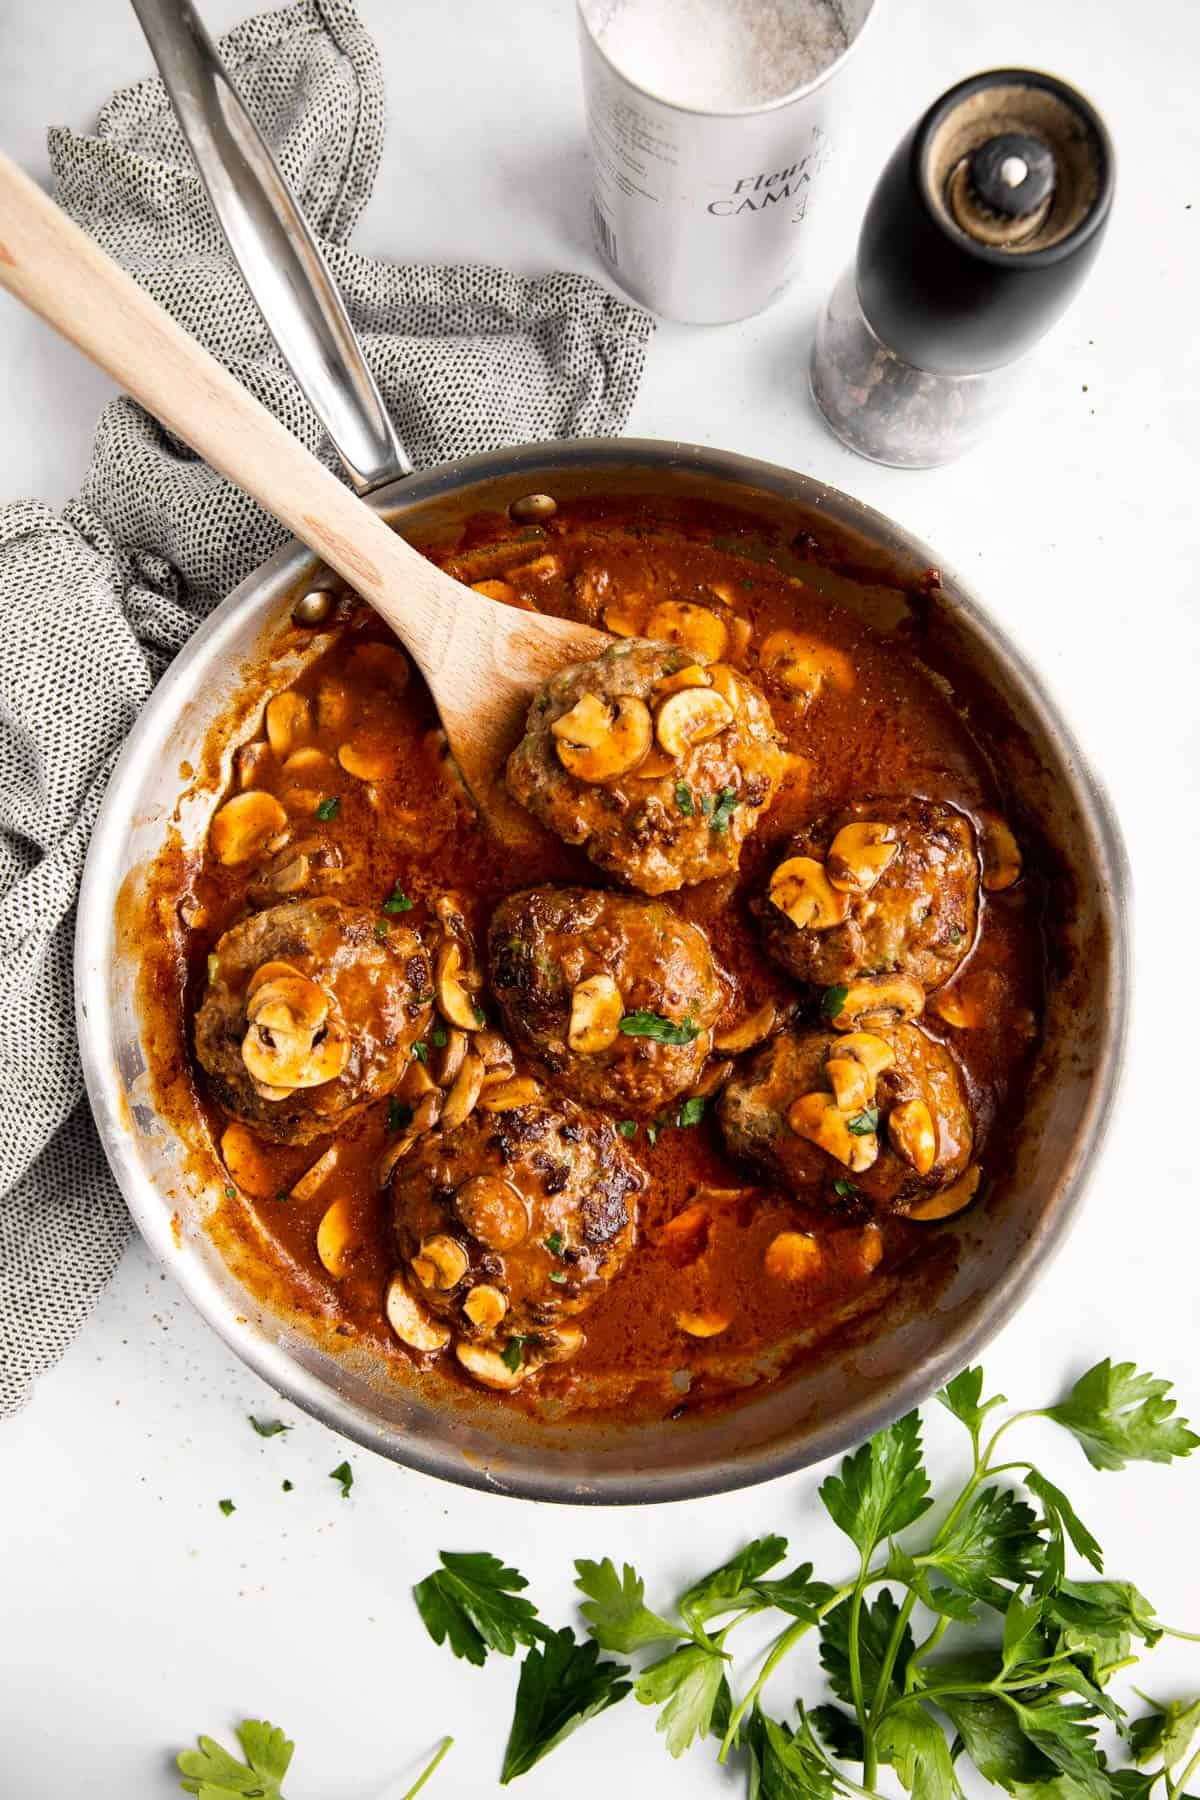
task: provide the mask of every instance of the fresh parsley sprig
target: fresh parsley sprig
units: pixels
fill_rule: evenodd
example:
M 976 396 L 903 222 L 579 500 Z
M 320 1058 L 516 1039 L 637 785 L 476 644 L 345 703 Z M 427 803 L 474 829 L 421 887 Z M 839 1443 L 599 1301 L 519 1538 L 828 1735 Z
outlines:
M 823 1505 L 857 1552 L 853 1572 L 836 1586 L 816 1579 L 808 1562 L 779 1575 L 788 1547 L 779 1535 L 755 1539 L 660 1610 L 647 1602 L 645 1581 L 633 1567 L 580 1559 L 575 1570 L 590 1644 L 544 1626 L 524 1594 L 525 1578 L 488 1556 L 442 1556 L 442 1567 L 414 1591 L 430 1634 L 473 1663 L 527 1645 L 501 1781 L 523 1773 L 573 1729 L 629 1694 L 658 1712 L 657 1726 L 671 1755 L 680 1756 L 700 1738 L 719 1739 L 719 1762 L 741 1761 L 753 1800 L 872 1800 L 883 1766 L 915 1800 L 962 1800 L 957 1767 L 964 1760 L 1017 1800 L 1148 1800 L 1159 1782 L 1166 1800 L 1180 1800 L 1199 1763 L 1200 1701 L 1147 1702 L 1152 1711 L 1130 1723 L 1107 1690 L 1112 1675 L 1171 1632 L 1133 1583 L 1105 1578 L 1101 1547 L 1061 1488 L 1006 1448 L 1010 1430 L 1031 1418 L 1050 1419 L 1075 1437 L 1094 1469 L 1186 1457 L 1200 1441 L 1177 1412 L 1169 1383 L 1108 1359 L 1087 1372 L 1059 1403 L 993 1420 L 1003 1396 L 985 1398 L 982 1370 L 966 1369 L 936 1396 L 970 1435 L 972 1470 L 935 1530 L 917 1530 L 934 1505 L 917 1412 L 907 1414 L 848 1456 L 819 1489 Z M 830 1694 L 812 1708 L 799 1701 L 793 1724 L 770 1718 L 761 1706 L 765 1685 L 803 1637 L 815 1631 Z M 772 1611 L 784 1619 L 740 1698 L 734 1698 L 731 1634 L 746 1619 Z M 1113 1770 L 1095 1741 L 1102 1718 L 1117 1726 L 1139 1766 Z M 1071 1552 L 1091 1566 L 1088 1580 L 1068 1574 Z M 639 1673 L 598 1656 L 646 1657 Z
M 290 1767 L 295 1747 L 281 1729 L 266 1721 L 244 1720 L 235 1731 L 245 1759 L 240 1761 L 211 1737 L 200 1735 L 198 1749 L 181 1751 L 176 1758 L 181 1775 L 181 1789 L 204 1800 L 285 1800 L 281 1784 Z M 446 1737 L 401 1800 L 415 1800 L 454 1744 L 453 1737 Z

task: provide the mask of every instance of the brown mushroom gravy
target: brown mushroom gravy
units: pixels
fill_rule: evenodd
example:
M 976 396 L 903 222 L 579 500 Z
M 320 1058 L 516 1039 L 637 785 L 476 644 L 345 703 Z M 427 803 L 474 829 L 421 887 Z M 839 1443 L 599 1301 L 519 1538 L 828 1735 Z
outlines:
M 226 1172 L 221 1222 L 262 1258 L 261 1291 L 407 1368 L 507 1390 L 495 1405 L 648 1415 L 713 1403 L 771 1378 L 915 1266 L 940 1214 L 987 1201 L 988 1179 L 1003 1171 L 1040 1027 L 1044 879 L 990 746 L 904 633 L 870 624 L 776 562 L 649 507 L 574 501 L 518 535 L 489 514 L 437 559 L 502 602 L 587 620 L 631 642 L 639 677 L 625 691 L 610 655 L 594 710 L 625 734 L 612 753 L 539 725 L 554 806 L 532 804 L 527 751 L 521 796 L 541 820 L 602 818 L 603 852 L 588 860 L 589 826 L 515 852 L 488 837 L 457 778 L 425 686 L 369 607 L 340 591 L 324 620 L 290 625 L 280 644 L 313 650 L 294 684 L 272 690 L 233 756 L 231 781 L 198 860 L 165 856 L 155 879 L 181 924 L 176 945 L 146 965 L 182 1050 L 159 1095 L 204 1121 Z M 696 719 L 685 776 L 656 717 L 679 694 L 708 697 L 671 708 L 670 729 Z M 753 775 L 720 737 L 744 703 L 754 710 Z M 590 724 L 586 672 L 562 684 L 559 712 Z M 640 696 L 633 750 L 625 696 Z

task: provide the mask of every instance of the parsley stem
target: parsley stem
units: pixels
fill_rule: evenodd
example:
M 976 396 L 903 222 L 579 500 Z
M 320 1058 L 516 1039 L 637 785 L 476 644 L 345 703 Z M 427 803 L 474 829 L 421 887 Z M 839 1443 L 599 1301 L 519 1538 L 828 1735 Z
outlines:
M 1192 1774 L 1200 1763 L 1200 1748 L 1192 1757 L 1178 1778 L 1168 1783 L 1167 1800 L 1178 1800 L 1178 1796 L 1183 1795 Z
M 864 1740 L 864 1786 L 873 1787 L 876 1763 L 874 1744 L 869 1732 L 867 1711 L 862 1676 L 860 1634 L 862 1605 L 868 1577 L 868 1552 L 862 1551 L 859 1573 L 851 1598 L 848 1626 L 848 1662 L 852 1696 L 858 1721 Z
M 913 1668 L 918 1662 L 935 1648 L 949 1627 L 951 1620 L 947 1615 L 940 1615 L 928 1635 L 915 1649 L 909 1660 L 908 1667 Z
M 452 1736 L 446 1736 L 432 1758 L 415 1782 L 400 1799 L 403 1800 L 415 1800 L 415 1797 L 431 1778 L 455 1742 Z
M 1166 1635 L 1183 1641 L 1194 1642 L 1200 1642 L 1200 1633 L 1189 1632 L 1160 1624 L 1158 1628 Z
M 815 1611 L 813 1619 L 797 1619 L 776 1638 L 754 1682 L 732 1713 L 718 1756 L 718 1763 L 724 1764 L 733 1745 L 742 1719 L 752 1709 L 768 1679 L 798 1641 L 817 1623 L 852 1592 L 855 1584 L 846 1583 Z

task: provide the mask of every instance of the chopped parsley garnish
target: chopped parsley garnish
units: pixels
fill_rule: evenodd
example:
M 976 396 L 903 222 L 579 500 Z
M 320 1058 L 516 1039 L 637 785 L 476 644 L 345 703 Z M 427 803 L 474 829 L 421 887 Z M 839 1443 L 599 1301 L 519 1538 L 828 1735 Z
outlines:
M 377 941 L 382 941 L 387 937 L 390 930 L 390 922 L 385 918 L 381 918 L 376 921 L 374 929 L 374 934 Z
M 484 1010 L 478 1003 L 473 1003 L 473 1009 L 476 1025 L 482 1028 L 486 1025 L 486 1014 Z
M 413 1116 L 413 1111 L 412 1107 L 392 1097 L 389 1102 L 387 1121 L 388 1130 L 394 1132 L 406 1129 L 411 1123 Z
M 831 1022 L 841 1011 L 848 997 L 849 989 L 844 985 L 835 985 L 826 989 L 821 1001 L 821 1014 L 824 1019 Z
M 956 946 L 962 942 L 962 932 L 957 925 L 951 925 L 949 929 L 949 940 L 952 945 Z
M 231 1185 L 226 1185 L 223 1190 L 225 1199 L 231 1201 L 236 1198 L 236 1188 Z
M 399 914 L 413 910 L 414 903 L 403 891 L 398 882 L 388 897 L 383 901 L 382 910 L 388 914 Z
M 848 1199 L 856 1197 L 860 1191 L 856 1185 L 847 1179 L 839 1177 L 834 1180 L 833 1187 L 835 1193 L 839 1198 Z
M 344 1461 L 330 1472 L 329 1478 L 340 1484 L 342 1498 L 345 1499 L 349 1497 L 354 1478 L 353 1473 L 348 1461 Z
M 664 1044 L 679 1045 L 691 1043 L 699 1034 L 699 1029 L 688 1016 L 678 1024 L 656 1013 L 642 1010 L 627 1014 L 619 1021 L 619 1030 L 625 1035 L 650 1039 Z
M 341 802 L 338 796 L 330 796 L 322 800 L 315 809 L 315 817 L 322 821 L 329 821 L 337 817 Z
M 522 1365 L 524 1358 L 524 1348 L 525 1338 L 519 1335 L 515 1335 L 509 1339 L 501 1353 L 501 1360 L 510 1371 L 515 1373 Z
M 207 958 L 206 970 L 208 983 L 211 985 L 216 980 L 219 970 L 219 957 L 214 953 L 210 953 Z
M 638 1129 L 636 1121 L 629 1119 L 618 1121 L 617 1126 L 618 1132 L 624 1137 L 631 1140 L 636 1134 Z
M 564 1240 L 560 1232 L 552 1232 L 544 1241 L 544 1246 L 551 1255 L 557 1258 L 562 1256 L 564 1252 Z
M 867 1107 L 847 1121 L 847 1129 L 852 1135 L 863 1136 L 868 1135 L 876 1130 L 879 1122 L 879 1109 L 875 1107 Z
M 448 1031 L 443 1025 L 435 1025 L 430 1033 L 430 1040 L 436 1048 L 444 1048 L 448 1042 Z
M 256 1433 L 261 1437 L 269 1439 L 291 1430 L 291 1426 L 279 1420 L 261 1420 L 253 1415 L 248 1415 L 249 1421 Z
M 281 1484 L 281 1488 L 284 1493 L 291 1493 L 294 1489 L 294 1485 L 291 1480 L 285 1478 Z
M 549 1273 L 549 1279 L 552 1283 L 560 1285 L 565 1283 L 568 1278 L 566 1272 L 561 1270 L 554 1270 Z
M 660 1134 L 661 1127 L 659 1121 L 655 1120 L 647 1124 L 646 1128 L 648 1141 L 652 1147 L 656 1145 Z
M 678 1112 L 677 1123 L 682 1129 L 697 1125 L 703 1117 L 706 1103 L 705 1097 L 696 1095 L 688 1098 L 681 1104 Z
M 418 1040 L 413 1043 L 412 1050 L 414 1056 L 419 1063 L 426 1064 L 428 1051 L 427 1046 L 424 1040 Z
M 680 781 L 675 788 L 675 798 L 678 809 L 685 817 L 692 817 L 695 813 L 695 806 L 691 790 L 688 784 Z
M 236 1509 L 235 1504 L 231 1498 L 224 1498 L 218 1501 L 219 1509 L 223 1515 L 227 1517 L 234 1513 Z
M 710 831 L 720 834 L 727 830 L 734 811 L 738 803 L 735 789 L 726 787 L 719 790 L 716 796 L 709 823 Z

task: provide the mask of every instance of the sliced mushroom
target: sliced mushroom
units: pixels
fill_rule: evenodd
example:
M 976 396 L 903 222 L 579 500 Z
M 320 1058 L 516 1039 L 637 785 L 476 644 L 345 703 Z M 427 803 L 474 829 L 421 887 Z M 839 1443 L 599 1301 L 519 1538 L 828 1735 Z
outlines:
M 438 1233 L 422 1241 L 418 1255 L 412 1259 L 412 1267 L 423 1286 L 443 1291 L 450 1291 L 464 1278 L 469 1266 L 469 1259 L 466 1251 L 459 1241 L 448 1234 Z
M 334 764 L 326 752 L 314 746 L 304 746 L 292 752 L 283 764 L 283 773 L 292 780 L 323 781 L 333 774 Z
M 796 1135 L 815 1144 L 853 1172 L 860 1173 L 870 1168 L 877 1159 L 879 1146 L 875 1130 L 852 1131 L 847 1117 L 828 1094 L 812 1093 L 798 1098 L 788 1111 L 788 1124 Z
M 846 825 L 835 836 L 826 857 L 826 867 L 829 879 L 836 888 L 851 893 L 863 894 L 870 891 L 892 862 L 900 849 L 892 825 L 865 821 Z
M 474 1108 L 482 1088 L 485 1071 L 483 1061 L 472 1051 L 467 1052 L 460 1069 L 446 1096 L 442 1109 L 439 1123 L 442 1130 L 448 1132 L 454 1130 L 464 1122 Z
M 478 1110 L 488 1113 L 501 1113 L 537 1104 L 542 1094 L 538 1083 L 528 1076 L 517 1076 L 491 1085 L 485 1085 L 477 1101 Z
M 431 1353 L 444 1349 L 450 1340 L 451 1334 L 448 1328 L 432 1319 L 419 1304 L 409 1289 L 403 1274 L 398 1271 L 390 1278 L 385 1297 L 385 1310 L 389 1325 L 401 1342 L 418 1352 Z
M 798 929 L 826 930 L 844 922 L 849 912 L 849 897 L 831 885 L 823 865 L 810 856 L 789 857 L 775 869 L 769 881 L 767 895 L 768 901 L 786 915 Z
M 445 1033 L 445 1042 L 439 1046 L 435 1045 L 431 1054 L 429 1072 L 434 1083 L 439 1087 L 448 1088 L 456 1079 L 461 1069 L 467 1052 L 468 1038 L 465 1031 L 455 1026 Z
M 808 1234 L 788 1229 L 777 1234 L 767 1247 L 764 1257 L 764 1268 L 767 1275 L 773 1279 L 791 1282 L 799 1282 L 809 1279 L 819 1271 L 823 1259 L 821 1247 L 817 1240 Z
M 181 922 L 186 930 L 199 930 L 208 922 L 208 910 L 198 899 L 194 893 L 188 892 L 180 900 L 177 910 Z
M 732 1316 L 724 1311 L 714 1309 L 706 1311 L 682 1310 L 675 1315 L 676 1324 L 681 1331 L 690 1336 L 700 1339 L 704 1339 L 716 1336 L 727 1330 L 732 1321 Z
M 665 753 L 678 759 L 694 746 L 720 735 L 733 723 L 734 711 L 728 702 L 712 689 L 690 688 L 671 695 L 658 706 L 655 716 L 654 727 L 658 743 Z
M 760 647 L 759 661 L 764 671 L 790 694 L 812 700 L 827 682 L 843 691 L 850 691 L 854 684 L 852 664 L 843 653 L 787 630 L 779 630 L 769 634 Z
M 663 1227 L 658 1238 L 659 1247 L 673 1265 L 683 1267 L 697 1260 L 706 1251 L 712 1222 L 712 1210 L 702 1201 L 694 1201 L 671 1218 Z
M 941 991 L 935 995 L 930 1003 L 935 1013 L 944 1021 L 957 1029 L 976 1029 L 987 1021 L 988 1009 L 983 1003 L 984 997 L 968 980 L 956 984 L 950 989 Z
M 395 1091 L 398 1098 L 413 1106 L 430 1094 L 440 1092 L 440 1085 L 426 1064 L 414 1056 L 408 1063 Z
M 870 1274 L 882 1261 L 884 1247 L 882 1234 L 875 1222 L 869 1222 L 862 1229 L 858 1236 L 856 1247 L 858 1264 L 863 1274 Z
M 504 1251 L 513 1249 L 525 1241 L 529 1230 L 529 1216 L 525 1198 L 514 1185 L 500 1177 L 481 1175 L 472 1177 L 458 1189 L 454 1197 L 455 1212 L 465 1229 L 488 1249 Z
M 982 862 L 983 862 L 982 887 L 988 892 L 1004 891 L 1016 883 L 1022 873 L 1022 857 L 1013 832 L 1005 820 L 993 812 L 985 812 L 980 817 Z
M 303 1203 L 312 1198 L 335 1171 L 339 1160 L 338 1147 L 332 1144 L 310 1167 L 290 1190 L 290 1198 L 294 1201 Z
M 336 1079 L 344 1070 L 350 1054 L 350 1041 L 343 1027 L 336 1022 L 327 1022 L 315 1036 L 307 1031 L 283 1031 L 256 1021 L 251 1025 L 242 1042 L 241 1051 L 243 1063 L 254 1080 L 276 1091 L 312 1088 Z
M 246 991 L 247 1004 L 264 984 L 285 976 L 297 976 L 301 973 L 290 963 L 276 958 L 259 965 L 249 980 Z
M 307 852 L 301 850 L 283 851 L 275 858 L 270 866 L 255 882 L 255 892 L 263 891 L 273 895 L 289 895 L 301 892 L 308 884 L 311 873 L 311 858 Z
M 540 1340 L 540 1362 L 558 1362 L 568 1360 L 578 1354 L 586 1340 L 582 1327 L 572 1323 L 564 1323 L 543 1334 Z
M 729 1059 L 722 1059 L 708 1063 L 699 1079 L 689 1090 L 689 1097 L 708 1099 L 716 1095 L 726 1084 L 733 1073 L 734 1063 Z
M 465 1031 L 475 1033 L 483 1022 L 472 994 L 463 979 L 463 960 L 461 948 L 457 942 L 452 941 L 442 944 L 435 961 L 435 992 L 438 1008 L 447 1021 Z
M 245 790 L 253 788 L 257 780 L 266 773 L 267 766 L 273 759 L 270 745 L 265 740 L 256 740 L 238 747 L 234 757 L 234 768 L 239 788 Z
M 858 1113 L 873 1100 L 875 1083 L 867 1068 L 853 1058 L 831 1056 L 825 1066 L 825 1072 L 839 1110 L 844 1113 Z
M 378 681 L 384 682 L 398 694 L 405 693 L 410 677 L 410 664 L 402 649 L 397 644 L 377 641 L 367 641 L 357 645 L 351 654 L 348 666 L 351 672 L 366 671 Z
M 923 987 L 909 976 L 894 974 L 861 977 L 848 984 L 836 1010 L 828 1015 L 835 1030 L 853 1032 L 872 1025 L 892 1025 L 913 1020 L 923 1012 L 925 998 Z M 830 994 L 838 995 L 838 989 L 827 990 L 827 1002 Z
M 324 1268 L 335 1278 L 340 1278 L 346 1273 L 359 1247 L 358 1233 L 355 1228 L 352 1203 L 349 1196 L 343 1195 L 333 1201 L 322 1216 L 317 1229 L 316 1240 L 317 1254 Z
M 640 617 L 619 603 L 606 608 L 603 616 L 605 626 L 613 635 L 625 638 L 638 638 L 641 634 Z
M 220 1141 L 221 1156 L 226 1170 L 235 1186 L 253 1198 L 260 1199 L 272 1198 L 278 1191 L 279 1180 L 261 1146 L 248 1127 L 238 1120 L 226 1126 Z
M 562 567 L 560 558 L 552 553 L 545 553 L 527 562 L 513 568 L 508 572 L 517 577 L 542 582 L 546 582 L 556 579 L 560 573 Z
M 624 1014 L 624 1004 L 619 988 L 611 975 L 601 971 L 577 983 L 573 988 L 567 1038 L 569 1049 L 578 1054 L 597 1054 L 609 1048 L 618 1038 L 620 1021 Z
M 659 679 L 654 685 L 653 692 L 656 698 L 664 698 L 672 693 L 695 687 L 706 688 L 712 685 L 707 669 L 698 664 L 691 664 Z
M 455 1347 L 455 1356 L 463 1368 L 480 1384 L 499 1391 L 511 1392 L 520 1386 L 530 1371 L 523 1361 L 513 1368 L 505 1362 L 501 1353 L 477 1345 L 467 1340 L 459 1340 Z
M 718 662 L 711 665 L 708 671 L 712 687 L 729 705 L 736 712 L 741 704 L 742 692 L 737 676 L 727 663 Z
M 339 732 L 345 729 L 353 717 L 355 702 L 350 689 L 345 682 L 332 677 L 326 677 L 319 685 L 316 698 L 317 720 L 321 730 L 329 732 Z
M 768 999 L 752 1013 L 743 1018 L 737 1025 L 714 1037 L 713 1046 L 718 1052 L 737 1054 L 753 1047 L 764 1040 L 774 1028 L 779 1013 L 774 1001 Z
M 937 1136 L 933 1118 L 929 1108 L 923 1100 L 913 1097 L 894 1106 L 888 1116 L 888 1137 L 893 1149 L 922 1176 L 927 1175 L 935 1164 L 937 1153 Z
M 272 839 L 288 826 L 287 814 L 274 796 L 262 790 L 250 789 L 231 797 L 215 814 L 208 830 L 212 848 L 219 861 L 226 866 L 235 866 L 251 860 L 266 850 Z
M 418 1139 L 433 1129 L 438 1124 L 442 1101 L 441 1091 L 433 1087 L 415 1106 L 411 1120 L 402 1133 L 386 1148 L 377 1165 L 376 1176 L 378 1184 L 381 1188 L 386 1186 L 396 1165 L 412 1148 Z
M 982 1171 L 978 1165 L 971 1165 L 958 1180 L 930 1197 L 919 1201 L 908 1210 L 906 1217 L 923 1222 L 933 1222 L 953 1215 L 965 1209 L 976 1197 L 980 1186 Z
M 312 705 L 306 697 L 292 690 L 288 690 L 273 697 L 267 704 L 265 714 L 266 731 L 270 748 L 281 761 L 312 736 L 314 723 Z
M 722 620 L 707 608 L 687 602 L 665 601 L 656 606 L 647 618 L 644 634 L 650 640 L 679 644 L 715 660 L 724 654 L 728 640 L 728 632 Z
M 753 638 L 753 630 L 749 621 L 741 617 L 736 617 L 728 622 L 729 636 L 729 644 L 725 654 L 729 661 L 741 663 L 745 660 Z
M 862 1031 L 848 1033 L 838 1038 L 828 1054 L 832 1057 L 852 1058 L 860 1063 L 867 1071 L 873 1083 L 879 1074 L 895 1063 L 895 1053 L 893 1047 L 884 1039 L 873 1033 Z
M 510 1045 L 501 1033 L 489 1027 L 483 1027 L 474 1034 L 473 1047 L 482 1058 L 489 1075 L 497 1071 L 511 1071 L 514 1065 L 513 1053 Z
M 511 583 L 499 578 L 489 578 L 470 584 L 473 591 L 489 599 L 502 604 L 513 606 L 519 605 L 519 595 Z
M 399 765 L 399 752 L 394 744 L 351 739 L 340 745 L 337 754 L 338 764 L 351 776 L 363 782 L 380 782 L 389 780 L 394 776 Z
M 542 522 L 555 514 L 557 510 L 557 502 L 552 496 L 542 493 L 534 493 L 523 496 L 512 502 L 509 508 L 510 517 L 517 523 Z
M 286 1033 L 305 1032 L 313 1034 L 324 1024 L 329 1014 L 329 1000 L 322 986 L 297 971 L 279 972 L 265 981 L 256 982 L 248 989 L 245 1008 L 248 1019 L 269 1029 Z
M 651 714 L 643 701 L 633 696 L 620 696 L 609 703 L 592 694 L 586 694 L 565 714 L 551 724 L 550 731 L 556 740 L 557 754 L 564 767 L 578 779 L 594 783 L 616 778 L 637 768 L 652 746 Z
M 508 1301 L 502 1291 L 493 1285 L 484 1283 L 471 1288 L 463 1301 L 462 1310 L 469 1322 L 481 1332 L 490 1333 L 501 1323 L 508 1311 Z

